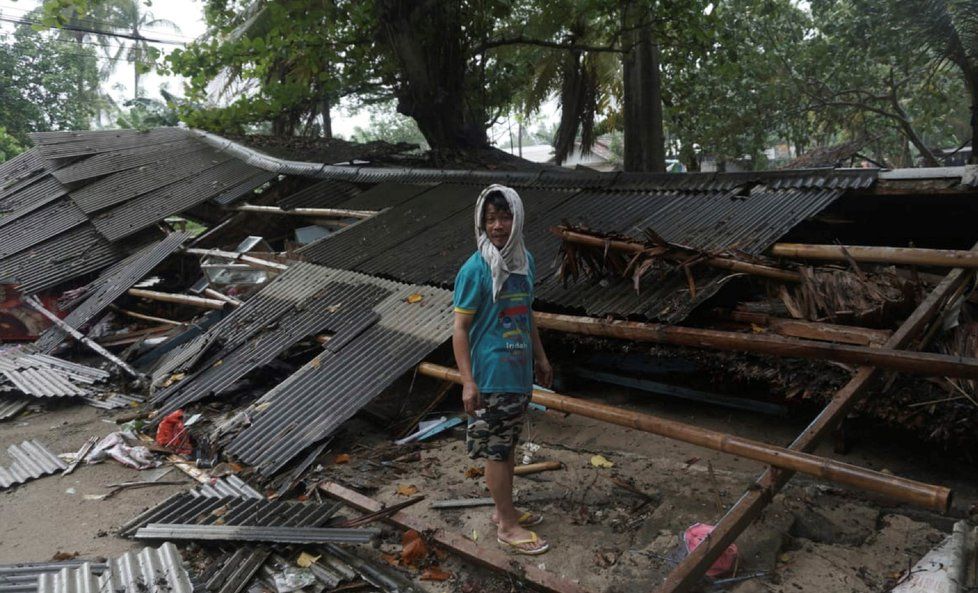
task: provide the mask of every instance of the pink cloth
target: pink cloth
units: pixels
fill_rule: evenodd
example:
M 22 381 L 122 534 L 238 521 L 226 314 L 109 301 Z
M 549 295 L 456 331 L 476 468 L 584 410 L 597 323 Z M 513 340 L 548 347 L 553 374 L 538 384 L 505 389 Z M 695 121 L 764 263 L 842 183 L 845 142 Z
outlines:
M 731 544 L 727 548 L 710 568 L 706 573 L 707 576 L 713 578 L 726 574 L 732 570 L 736 562 L 738 555 L 738 550 L 735 544 Z M 683 538 L 687 549 L 687 553 L 690 553 L 698 547 L 709 535 L 713 530 L 715 526 L 701 523 L 696 523 L 688 528 L 683 534 Z

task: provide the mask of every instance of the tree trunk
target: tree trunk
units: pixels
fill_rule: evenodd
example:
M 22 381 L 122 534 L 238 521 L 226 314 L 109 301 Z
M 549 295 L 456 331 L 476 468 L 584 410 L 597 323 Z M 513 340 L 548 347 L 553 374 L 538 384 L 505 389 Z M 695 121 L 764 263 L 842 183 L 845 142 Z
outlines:
M 388 49 L 398 66 L 397 78 L 393 80 L 398 112 L 413 118 L 431 147 L 436 150 L 450 150 L 489 147 L 486 131 L 487 115 L 466 92 L 469 73 L 461 23 L 455 3 L 442 3 L 435 0 L 375 0 L 379 24 L 378 41 Z
M 966 87 L 968 91 L 970 99 L 971 127 L 971 155 L 968 162 L 971 164 L 978 164 L 978 68 L 965 71 Z
M 322 134 L 323 138 L 329 140 L 333 139 L 333 135 L 331 117 L 331 108 L 329 100 L 327 97 L 322 97 L 320 105 L 320 112 L 322 119 Z
M 636 8 L 630 5 L 625 8 L 623 16 L 624 42 L 623 68 L 624 162 L 624 171 L 665 172 L 665 161 L 660 66 L 660 50 L 653 37 L 651 25 L 636 27 L 638 18 L 647 18 L 647 15 L 632 15 Z

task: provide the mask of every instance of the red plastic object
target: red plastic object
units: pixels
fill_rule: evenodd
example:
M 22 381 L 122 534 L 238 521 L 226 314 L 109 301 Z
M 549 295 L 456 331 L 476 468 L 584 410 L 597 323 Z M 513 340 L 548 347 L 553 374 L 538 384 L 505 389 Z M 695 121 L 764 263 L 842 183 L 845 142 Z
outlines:
M 183 420 L 184 414 L 182 410 L 178 410 L 166 416 L 160 423 L 158 427 L 155 440 L 158 445 L 169 448 L 180 454 L 190 454 L 192 451 L 189 438 Z

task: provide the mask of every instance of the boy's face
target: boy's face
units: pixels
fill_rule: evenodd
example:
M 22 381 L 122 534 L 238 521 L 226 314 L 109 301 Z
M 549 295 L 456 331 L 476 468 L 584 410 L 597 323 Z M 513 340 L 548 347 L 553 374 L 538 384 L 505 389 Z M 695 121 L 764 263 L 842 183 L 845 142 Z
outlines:
M 512 214 L 504 210 L 498 210 L 491 204 L 486 204 L 486 210 L 484 220 L 485 230 L 491 243 L 498 249 L 502 249 L 506 244 L 512 231 L 513 222 L 513 218 Z

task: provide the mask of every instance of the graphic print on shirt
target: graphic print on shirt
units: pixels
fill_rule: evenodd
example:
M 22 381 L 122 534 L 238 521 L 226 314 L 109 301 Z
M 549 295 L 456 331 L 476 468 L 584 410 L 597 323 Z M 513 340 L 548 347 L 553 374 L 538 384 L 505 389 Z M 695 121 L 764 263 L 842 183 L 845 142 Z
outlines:
M 530 346 L 529 330 L 530 326 L 530 307 L 528 303 L 530 292 L 530 288 L 526 276 L 513 274 L 508 278 L 499 296 L 499 300 L 502 308 L 497 317 L 506 351 L 501 362 L 519 367 L 527 365 Z

